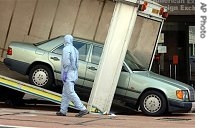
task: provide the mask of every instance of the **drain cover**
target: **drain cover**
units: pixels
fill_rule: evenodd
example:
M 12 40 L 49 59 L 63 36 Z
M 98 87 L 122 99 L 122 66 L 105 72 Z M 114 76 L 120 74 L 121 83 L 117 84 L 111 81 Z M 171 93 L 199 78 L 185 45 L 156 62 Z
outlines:
M 160 120 L 173 121 L 187 121 L 192 119 L 180 118 L 160 118 L 156 120 Z

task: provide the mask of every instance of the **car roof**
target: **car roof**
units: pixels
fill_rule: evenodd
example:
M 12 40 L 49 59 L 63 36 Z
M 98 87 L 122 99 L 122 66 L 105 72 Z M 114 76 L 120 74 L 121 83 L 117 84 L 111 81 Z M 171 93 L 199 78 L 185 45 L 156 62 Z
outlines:
M 104 46 L 104 44 L 102 43 L 100 43 L 96 41 L 91 40 L 78 37 L 74 37 L 74 40 L 77 40 L 87 43 L 100 46 Z

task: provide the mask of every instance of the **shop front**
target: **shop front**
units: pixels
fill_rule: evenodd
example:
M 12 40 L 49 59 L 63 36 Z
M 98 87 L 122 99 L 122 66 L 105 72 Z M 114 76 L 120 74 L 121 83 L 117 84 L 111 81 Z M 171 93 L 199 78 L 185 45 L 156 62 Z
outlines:
M 193 0 L 152 0 L 159 3 L 163 5 L 168 9 L 169 15 L 167 19 L 164 24 L 162 32 L 159 39 L 159 42 L 157 50 L 152 69 L 154 72 L 170 77 L 191 85 L 194 86 L 195 80 L 195 25 L 195 1 Z

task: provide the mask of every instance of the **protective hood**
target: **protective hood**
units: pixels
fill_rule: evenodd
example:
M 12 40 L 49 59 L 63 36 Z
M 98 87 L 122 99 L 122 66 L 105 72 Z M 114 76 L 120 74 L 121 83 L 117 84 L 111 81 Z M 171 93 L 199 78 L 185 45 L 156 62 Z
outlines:
M 73 37 L 70 35 L 65 35 L 64 38 L 64 44 L 65 46 L 71 44 L 69 45 L 73 45 Z

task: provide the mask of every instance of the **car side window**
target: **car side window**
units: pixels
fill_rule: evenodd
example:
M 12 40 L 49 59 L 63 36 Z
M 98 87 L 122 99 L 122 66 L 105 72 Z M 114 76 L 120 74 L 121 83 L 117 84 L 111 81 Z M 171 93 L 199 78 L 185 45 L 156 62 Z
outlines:
M 90 48 L 90 45 L 88 44 L 77 41 L 74 41 L 73 44 L 75 47 L 79 52 L 79 60 L 81 60 L 85 61 L 87 57 L 88 52 Z
M 62 50 L 64 46 L 65 45 L 62 45 L 60 46 L 51 52 L 62 55 Z
M 79 52 L 79 60 L 81 60 L 85 61 L 89 50 L 90 46 L 91 45 L 83 43 L 76 41 L 74 41 L 73 44 L 75 47 Z M 62 55 L 62 52 L 64 45 L 62 45 L 60 46 L 53 51 L 53 53 L 59 54 Z
M 95 64 L 99 64 L 100 59 L 102 52 L 103 48 L 102 47 L 94 46 L 93 49 L 92 53 L 91 62 Z
M 124 64 L 123 65 L 121 71 L 124 72 L 128 72 L 128 70 Z

